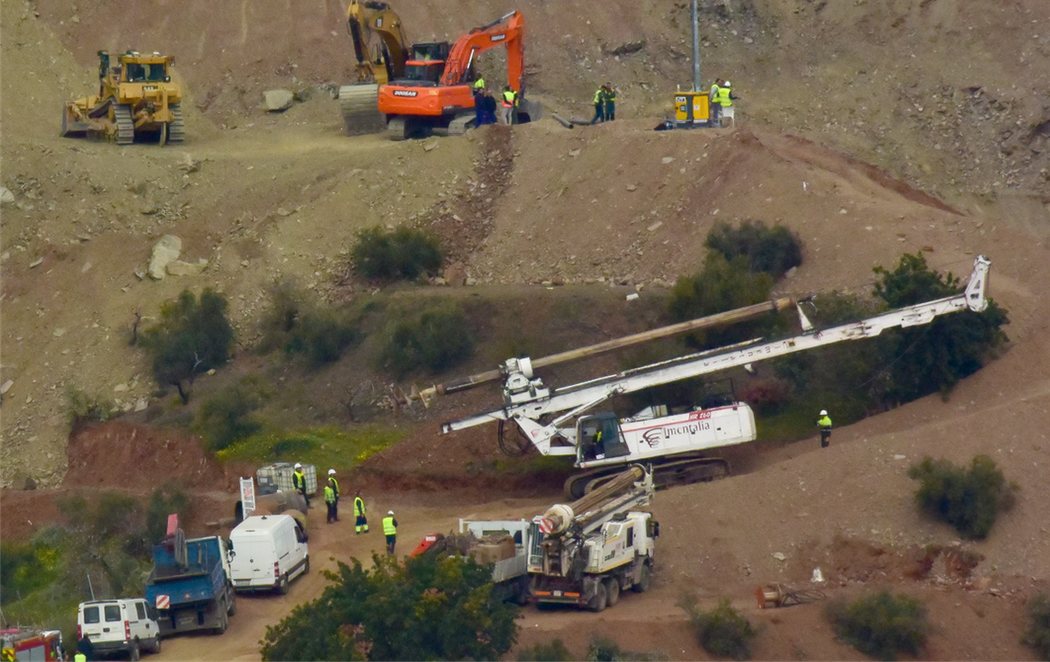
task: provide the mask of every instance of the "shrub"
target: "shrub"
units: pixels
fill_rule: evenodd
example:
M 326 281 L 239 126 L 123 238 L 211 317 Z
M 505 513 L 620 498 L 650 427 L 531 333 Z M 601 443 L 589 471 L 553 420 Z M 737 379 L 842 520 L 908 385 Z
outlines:
M 519 662 L 569 662 L 576 659 L 569 651 L 561 639 L 554 639 L 553 641 L 544 643 L 539 643 L 533 646 L 523 648 L 519 651 L 518 658 Z
M 624 650 L 613 640 L 600 636 L 595 636 L 590 641 L 585 659 L 591 662 L 627 662 L 631 661 L 642 662 L 668 659 L 663 655 L 659 653 L 639 652 Z
M 58 576 L 60 550 L 56 548 L 38 541 L 30 543 L 13 543 L 5 541 L 0 548 L 0 556 L 4 560 L 0 567 L 0 602 L 6 604 L 23 598 L 53 582 Z
M 271 290 L 271 306 L 261 319 L 262 337 L 259 348 L 265 351 L 280 348 L 290 355 L 303 355 L 312 366 L 317 367 L 338 360 L 346 349 L 360 337 L 348 313 L 321 307 L 290 282 L 285 281 L 275 285 Z
M 426 232 L 406 227 L 401 227 L 388 232 L 378 226 L 358 232 L 357 241 L 352 250 L 352 259 L 358 270 L 366 277 L 371 279 L 386 280 L 404 279 L 413 280 L 421 275 L 434 273 L 440 268 L 443 258 L 438 241 Z
M 146 527 L 147 539 L 150 544 L 155 544 L 162 540 L 166 532 L 167 516 L 172 513 L 178 513 L 181 523 L 186 521 L 192 516 L 192 506 L 193 502 L 183 490 L 176 483 L 170 482 L 152 491 L 146 509 Z
M 700 610 L 694 597 L 686 596 L 680 600 L 679 605 L 687 614 L 695 630 L 700 644 L 709 653 L 741 660 L 750 659 L 750 642 L 756 636 L 756 631 L 748 620 L 731 606 L 728 599 L 721 599 L 717 607 L 709 611 Z
M 471 356 L 474 350 L 474 343 L 466 316 L 457 304 L 442 304 L 432 306 L 409 318 L 393 323 L 387 332 L 387 337 L 379 358 L 383 367 L 390 370 L 399 378 L 422 367 L 432 373 L 437 373 L 455 366 Z
M 103 422 L 113 417 L 117 412 L 116 404 L 99 396 L 93 396 L 78 387 L 70 385 L 66 392 L 69 422 L 74 431 L 86 423 L 95 422 Z
M 772 414 L 782 409 L 791 399 L 791 386 L 787 381 L 776 378 L 758 378 L 746 383 L 741 390 L 740 395 L 742 400 L 750 405 L 760 414 Z
M 729 261 L 719 254 L 709 254 L 700 273 L 691 277 L 680 277 L 673 288 L 669 304 L 669 315 L 676 321 L 685 321 L 769 300 L 773 280 L 768 274 L 751 272 L 742 257 Z M 695 332 L 688 337 L 688 342 L 695 347 L 701 348 L 725 345 L 751 338 L 769 328 L 769 321 L 741 323 L 732 327 Z
M 497 659 L 513 645 L 517 633 L 516 608 L 501 601 L 492 591 L 491 570 L 469 559 L 442 556 L 407 558 L 403 561 L 376 555 L 371 568 L 366 569 L 354 558 L 349 566 L 340 562 L 337 573 L 326 573 L 332 582 L 318 599 L 299 605 L 282 622 L 267 628 L 261 651 L 263 659 L 347 659 L 362 660 Z
M 158 383 L 176 386 L 183 403 L 188 403 L 189 393 L 183 382 L 192 384 L 197 375 L 222 365 L 229 359 L 234 333 L 226 316 L 227 302 L 224 296 L 206 288 L 198 298 L 187 289 L 175 300 L 162 305 L 160 322 L 145 333 L 145 346 L 151 355 L 153 371 Z
M 261 424 L 250 416 L 262 405 L 262 398 L 258 390 L 248 383 L 242 382 L 220 392 L 205 402 L 198 412 L 194 425 L 195 431 L 205 439 L 210 450 L 214 452 L 224 449 L 237 440 L 250 436 L 261 429 Z
M 895 596 L 886 591 L 860 598 L 851 603 L 833 602 L 828 605 L 827 615 L 839 637 L 864 654 L 880 660 L 893 660 L 901 652 L 918 655 L 925 642 L 929 628 L 925 609 L 918 600 L 905 596 Z
M 783 226 L 768 227 L 763 221 L 754 221 L 748 220 L 735 228 L 726 222 L 717 223 L 706 238 L 706 246 L 731 261 L 739 257 L 744 259 L 750 271 L 767 273 L 778 280 L 790 269 L 802 263 L 801 244 L 798 236 Z
M 1050 660 L 1050 594 L 1038 594 L 1031 599 L 1028 605 L 1028 614 L 1029 620 L 1028 627 L 1022 640 L 1023 643 L 1033 648 L 1042 660 Z
M 1009 508 L 1013 502 L 1013 488 L 1007 484 L 1003 475 L 991 458 L 983 455 L 974 457 L 969 468 L 957 467 L 950 462 L 925 457 L 921 462 L 909 467 L 908 476 L 921 482 L 915 496 L 920 507 L 929 514 L 954 526 L 966 538 L 983 538 L 988 535 L 1000 511 Z
M 937 318 L 930 324 L 901 330 L 894 334 L 889 356 L 890 373 L 889 388 L 886 396 L 889 402 L 906 402 L 937 391 L 946 393 L 961 379 L 977 371 L 1007 338 L 1001 327 L 1008 322 L 1007 311 L 991 300 L 987 309 L 980 313 L 965 311 Z M 874 293 L 892 309 L 955 294 L 961 289 L 960 280 L 951 274 L 943 276 L 929 269 L 922 255 L 904 254 L 893 272 L 877 266 L 874 271 L 879 279 Z

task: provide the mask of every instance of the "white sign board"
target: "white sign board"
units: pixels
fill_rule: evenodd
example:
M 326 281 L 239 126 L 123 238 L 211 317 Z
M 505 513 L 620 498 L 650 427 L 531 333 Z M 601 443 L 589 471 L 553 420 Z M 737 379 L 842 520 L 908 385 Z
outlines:
M 256 509 L 254 481 L 251 477 L 245 478 L 240 478 L 240 491 L 244 517 L 248 517 Z

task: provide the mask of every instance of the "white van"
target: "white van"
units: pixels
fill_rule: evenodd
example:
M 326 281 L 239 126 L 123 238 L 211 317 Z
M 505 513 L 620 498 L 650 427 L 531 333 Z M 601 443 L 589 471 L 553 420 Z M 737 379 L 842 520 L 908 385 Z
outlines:
M 159 653 L 161 649 L 160 633 L 154 609 L 144 598 L 126 599 L 98 600 L 81 603 L 78 608 L 77 639 L 88 638 L 95 654 L 100 655 L 115 652 L 126 652 L 133 661 L 139 659 L 140 651 L 144 649 L 154 653 Z
M 294 518 L 286 514 L 247 517 L 230 533 L 231 557 L 231 578 L 236 591 L 253 591 L 275 589 L 283 594 L 287 592 L 290 581 L 299 575 L 309 571 L 309 560 L 306 533 Z

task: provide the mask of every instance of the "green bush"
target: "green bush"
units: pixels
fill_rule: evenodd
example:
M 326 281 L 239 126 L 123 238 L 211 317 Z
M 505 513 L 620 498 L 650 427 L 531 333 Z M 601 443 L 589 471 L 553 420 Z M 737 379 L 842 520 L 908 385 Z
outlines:
M 292 283 L 285 281 L 275 285 L 270 292 L 271 305 L 261 320 L 262 337 L 259 348 L 265 351 L 281 348 L 289 355 L 300 355 L 305 357 L 311 366 L 317 367 L 338 360 L 346 349 L 361 337 L 347 312 L 322 307 L 309 295 L 295 287 Z
M 423 369 L 435 374 L 456 366 L 471 356 L 474 350 L 474 342 L 466 315 L 458 305 L 448 303 L 429 306 L 417 314 L 394 323 L 388 328 L 384 345 L 379 358 L 382 367 L 391 371 L 399 378 L 409 373 Z
M 491 570 L 469 559 L 443 556 L 407 558 L 403 561 L 376 555 L 371 568 L 366 569 L 354 558 L 349 566 L 340 562 L 337 573 L 326 573 L 331 582 L 318 599 L 299 605 L 282 622 L 267 628 L 260 652 L 265 660 L 309 659 L 380 660 L 497 659 L 511 648 L 517 635 L 516 608 L 500 600 L 492 591 Z
M 802 264 L 801 243 L 797 235 L 783 226 L 768 227 L 763 221 L 748 221 L 735 228 L 726 222 L 717 223 L 706 238 L 706 246 L 731 261 L 737 258 L 744 258 L 750 271 L 767 273 L 777 280 L 792 268 Z
M 576 659 L 570 652 L 561 639 L 554 639 L 553 641 L 545 643 L 539 643 L 533 646 L 522 648 L 519 652 L 517 659 L 521 662 L 570 662 Z
M 250 436 L 261 429 L 261 424 L 251 416 L 262 404 L 262 398 L 257 388 L 249 383 L 242 382 L 219 392 L 204 403 L 198 411 L 194 425 L 194 430 L 205 439 L 210 450 L 214 452 L 224 449 L 236 441 Z
M 400 227 L 389 232 L 379 227 L 374 227 L 358 232 L 356 243 L 352 250 L 352 259 L 360 273 L 368 278 L 380 280 L 415 279 L 421 275 L 434 273 L 441 267 L 443 256 L 438 241 L 426 232 L 406 227 Z
M 910 467 L 908 476 L 921 482 L 915 496 L 918 504 L 925 512 L 954 526 L 961 535 L 968 538 L 983 538 L 988 535 L 1000 511 L 1007 509 L 1013 504 L 1013 488 L 1009 485 L 993 460 L 987 456 L 977 455 L 971 462 L 969 469 L 955 466 L 947 460 L 934 460 L 929 457 Z
M 910 401 L 934 392 L 946 393 L 961 379 L 977 371 L 1008 338 L 1000 328 L 1008 322 L 1007 311 L 991 300 L 987 309 L 980 313 L 965 311 L 937 318 L 930 324 L 900 330 L 893 334 L 892 346 L 888 348 L 889 383 L 885 399 L 891 404 Z M 877 266 L 874 271 L 879 279 L 874 293 L 892 309 L 956 294 L 963 287 L 959 279 L 950 273 L 943 276 L 929 269 L 922 255 L 904 254 L 893 272 Z
M 167 516 L 173 513 L 178 513 L 181 522 L 187 521 L 192 515 L 193 500 L 173 481 L 153 490 L 150 496 L 146 509 L 146 532 L 148 544 L 155 544 L 160 542 L 166 534 Z
M 750 659 L 750 642 L 756 635 L 755 629 L 747 619 L 732 607 L 728 599 L 722 599 L 716 607 L 709 611 L 701 610 L 692 596 L 685 596 L 679 601 L 679 605 L 687 614 L 694 628 L 700 645 L 711 654 L 742 660 Z
M 835 630 L 838 637 L 866 655 L 881 660 L 894 660 L 898 654 L 903 652 L 918 655 L 925 642 L 929 628 L 925 609 L 918 600 L 905 596 L 895 596 L 886 591 L 862 597 L 848 604 L 839 600 L 829 604 L 826 613 Z
M 78 387 L 71 385 L 67 387 L 66 395 L 68 410 L 68 418 L 71 426 L 74 431 L 84 424 L 94 422 L 103 422 L 110 419 L 118 413 L 115 403 L 98 396 L 93 396 Z
M 176 300 L 165 303 L 161 309 L 160 322 L 145 332 L 144 345 L 151 356 L 154 375 L 158 383 L 176 387 L 183 402 L 189 402 L 189 393 L 185 383 L 191 386 L 197 376 L 213 368 L 219 367 L 229 359 L 235 333 L 226 316 L 227 302 L 224 296 L 206 288 L 198 298 L 186 289 Z
M 1028 603 L 1028 627 L 1023 638 L 1022 642 L 1034 649 L 1041 659 L 1050 661 L 1050 594 L 1043 593 L 1035 596 Z
M 6 604 L 21 599 L 57 580 L 60 560 L 60 549 L 38 541 L 27 543 L 14 543 L 5 541 L 0 547 L 0 557 L 3 561 L 0 565 L 0 603 Z
M 669 303 L 669 313 L 674 321 L 685 321 L 769 300 L 773 284 L 771 275 L 749 271 L 746 260 L 739 258 L 729 261 L 716 252 L 708 255 L 700 272 L 694 276 L 679 278 L 672 291 Z M 765 332 L 770 328 L 770 320 L 761 320 L 727 327 L 695 332 L 688 336 L 688 342 L 695 347 L 702 348 L 721 346 L 752 338 Z

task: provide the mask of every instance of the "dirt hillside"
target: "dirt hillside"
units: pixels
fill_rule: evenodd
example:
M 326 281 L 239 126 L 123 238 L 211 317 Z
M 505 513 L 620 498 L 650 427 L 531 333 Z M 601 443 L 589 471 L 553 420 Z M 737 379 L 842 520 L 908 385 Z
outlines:
M 97 0 L 1 0 L 0 5 L 0 182 L 15 198 L 0 209 L 0 383 L 4 385 L 0 461 L 5 540 L 56 519 L 59 489 L 120 487 L 120 476 L 137 475 L 129 489 L 144 491 L 169 465 L 221 514 L 231 480 L 179 432 L 112 423 L 70 440 L 69 389 L 111 399 L 142 422 L 156 408 L 177 410 L 172 393 L 158 393 L 143 353 L 128 344 L 136 313 L 150 324 L 162 304 L 186 288 L 216 287 L 227 294 L 240 341 L 232 370 L 248 371 L 259 359 L 249 355 L 269 284 L 289 277 L 328 301 L 344 304 L 373 291 L 346 277 L 352 236 L 366 226 L 417 223 L 437 231 L 471 285 L 423 290 L 499 297 L 532 328 L 528 295 L 542 302 L 545 325 L 581 291 L 611 292 L 624 308 L 614 321 L 573 332 L 603 339 L 645 326 L 649 318 L 622 300 L 625 293 L 658 291 L 701 264 L 705 235 L 717 220 L 759 219 L 794 229 L 804 242 L 804 265 L 778 286 L 783 294 L 870 289 L 873 265 L 890 265 L 903 252 L 922 251 L 933 266 L 965 277 L 977 253 L 993 259 L 990 293 L 1010 311 L 1010 344 L 996 361 L 959 385 L 947 400 L 931 397 L 836 431 L 831 449 L 808 443 L 744 450 L 731 479 L 661 492 L 652 505 L 664 528 L 655 589 L 605 613 L 524 611 L 521 645 L 561 636 L 578 653 L 596 631 L 633 650 L 658 650 L 675 659 L 706 659 L 675 603 L 683 589 L 695 591 L 705 606 L 726 595 L 764 627 L 754 654 L 762 659 L 856 659 L 858 653 L 835 641 L 817 605 L 764 613 L 750 607 L 755 584 L 776 581 L 807 586 L 814 566 L 823 568 L 832 598 L 885 586 L 917 595 L 927 604 L 936 630 L 924 656 L 934 659 L 1028 659 L 1032 653 L 1018 644 L 1024 600 L 1050 583 L 1050 342 L 1050 305 L 1042 290 L 1050 279 L 1050 33 L 1050 5 L 1041 0 L 991 4 L 927 0 L 847 3 L 794 0 L 704 0 L 704 73 L 731 78 L 741 98 L 736 129 L 655 133 L 670 91 L 688 79 L 688 2 L 571 1 L 523 5 L 528 23 L 529 90 L 552 108 L 583 116 L 595 84 L 612 79 L 621 89 L 621 122 L 567 130 L 550 120 L 513 128 L 491 127 L 457 138 L 391 143 L 378 136 L 344 137 L 331 88 L 349 78 L 350 53 L 339 1 L 126 3 Z M 495 390 L 479 390 L 397 418 L 407 441 L 372 458 L 360 474 L 374 512 L 396 507 L 403 523 L 402 548 L 429 531 L 450 529 L 458 517 L 532 516 L 558 498 L 557 477 L 523 475 L 511 485 L 475 480 L 471 468 L 501 461 L 488 428 L 440 438 L 437 423 L 497 404 Z M 173 52 L 190 96 L 187 143 L 181 147 L 127 146 L 57 138 L 61 102 L 94 87 L 95 50 L 129 47 Z M 905 468 L 925 454 L 964 462 L 977 453 L 989 454 L 1020 487 L 1017 503 L 985 542 L 957 544 L 952 530 L 917 516 Z M 255 659 L 264 629 L 325 584 L 315 572 L 284 597 L 245 599 L 225 637 L 174 639 L 163 655 L 172 659 Z M 414 39 L 446 38 L 512 8 L 511 2 L 430 0 L 398 6 Z M 315 508 L 312 547 L 318 568 L 380 548 L 379 538 L 356 539 L 343 527 L 325 528 Z M 152 245 L 166 233 L 181 237 L 183 259 L 209 261 L 203 274 L 155 281 L 144 275 Z M 305 100 L 281 115 L 261 111 L 261 92 L 274 86 L 297 90 Z M 344 360 L 315 379 L 320 390 L 353 382 L 361 369 Z M 960 570 L 958 558 L 979 558 Z

